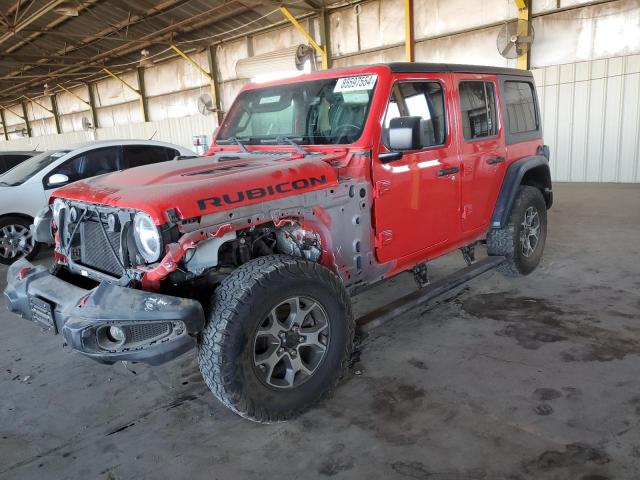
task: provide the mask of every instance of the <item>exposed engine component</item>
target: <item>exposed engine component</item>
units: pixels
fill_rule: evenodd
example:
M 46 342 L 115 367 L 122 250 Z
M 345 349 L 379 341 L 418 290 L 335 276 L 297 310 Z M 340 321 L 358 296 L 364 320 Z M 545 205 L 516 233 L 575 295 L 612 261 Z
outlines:
M 279 251 L 285 254 L 304 258 L 314 262 L 318 261 L 321 255 L 321 241 L 318 234 L 310 230 L 306 230 L 300 227 L 300 225 L 294 224 L 282 227 L 276 231 L 277 245 Z
M 277 229 L 272 226 L 264 228 L 254 228 L 237 232 L 230 232 L 218 238 L 210 238 L 199 243 L 196 249 L 185 257 L 183 277 L 186 273 L 186 278 L 195 278 L 214 268 L 218 270 L 228 268 L 235 268 L 255 258 L 276 253 L 280 253 L 303 258 L 314 262 L 318 261 L 321 255 L 321 243 L 320 238 L 315 232 L 303 229 L 298 223 Z
M 207 269 L 218 265 L 218 253 L 221 245 L 236 238 L 236 232 L 230 232 L 218 238 L 212 238 L 204 241 L 199 244 L 191 258 L 184 263 L 188 271 L 197 274 L 201 274 Z

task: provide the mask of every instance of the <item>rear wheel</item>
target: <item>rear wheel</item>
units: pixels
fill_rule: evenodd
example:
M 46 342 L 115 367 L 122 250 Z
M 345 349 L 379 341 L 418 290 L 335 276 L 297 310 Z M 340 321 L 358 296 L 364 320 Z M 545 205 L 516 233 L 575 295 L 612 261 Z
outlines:
M 507 260 L 500 269 L 506 274 L 512 276 L 519 275 L 525 275 L 532 272 L 538 265 L 541 259 L 546 241 L 547 227 L 547 212 L 545 200 L 539 189 L 531 186 L 520 186 L 507 226 L 501 229 L 491 229 L 487 237 L 487 248 L 489 255 L 498 255 L 505 256 Z
M 219 400 L 241 416 L 264 423 L 284 420 L 296 416 L 327 395 L 334 387 L 345 370 L 352 351 L 354 325 L 349 298 L 339 278 L 329 270 L 318 264 L 284 256 L 275 255 L 255 259 L 241 266 L 222 282 L 214 294 L 208 323 L 201 335 L 198 356 L 200 368 L 206 383 Z
M 5 217 L 0 220 L 0 263 L 8 265 L 23 257 L 29 260 L 33 259 L 37 255 L 40 245 L 34 241 L 30 229 L 30 222 L 20 217 Z

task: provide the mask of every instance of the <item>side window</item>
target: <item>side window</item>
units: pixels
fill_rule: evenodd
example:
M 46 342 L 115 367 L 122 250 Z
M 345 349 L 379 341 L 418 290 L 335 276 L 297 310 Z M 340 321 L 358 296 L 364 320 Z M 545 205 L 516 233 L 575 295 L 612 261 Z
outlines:
M 534 100 L 533 86 L 530 82 L 507 81 L 504 84 L 505 88 L 504 93 L 504 99 L 506 107 L 509 133 L 513 134 L 529 132 L 538 130 L 539 126 Z
M 495 94 L 494 86 L 492 82 L 470 81 L 465 81 L 459 83 L 459 90 L 462 118 L 463 133 L 465 140 L 473 140 L 496 135 L 497 131 L 497 124 Z
M 446 130 L 444 96 L 441 84 L 433 81 L 424 81 L 422 82 L 401 82 L 394 85 L 385 116 L 382 135 L 384 144 L 388 146 L 390 121 L 399 117 L 421 117 L 420 127 L 422 148 L 426 148 L 445 144 Z
M 176 156 L 180 156 L 181 155 L 179 151 L 171 148 L 166 148 L 167 153 L 168 157 L 167 159 L 169 160 L 173 160 Z
M 5 166 L 7 170 L 12 168 L 19 164 L 28 158 L 31 158 L 27 155 L 9 155 L 5 157 Z
M 61 174 L 66 175 L 69 179 L 69 183 L 83 179 L 116 171 L 121 169 L 119 156 L 120 147 L 105 147 L 85 152 L 76 156 L 65 162 L 49 173 L 49 177 L 54 174 Z
M 132 168 L 145 165 L 167 161 L 172 159 L 175 155 L 172 154 L 175 150 L 159 146 L 149 145 L 127 145 L 123 147 L 124 157 L 126 168 Z

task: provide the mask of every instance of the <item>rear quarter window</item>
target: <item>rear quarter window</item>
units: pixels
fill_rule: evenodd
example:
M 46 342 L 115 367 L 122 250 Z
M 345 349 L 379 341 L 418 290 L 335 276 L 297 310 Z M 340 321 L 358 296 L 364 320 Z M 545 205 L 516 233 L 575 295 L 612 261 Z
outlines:
M 529 82 L 505 81 L 504 86 L 504 100 L 508 121 L 508 129 L 510 134 L 518 134 L 535 131 L 539 129 L 539 123 L 535 105 L 533 85 Z

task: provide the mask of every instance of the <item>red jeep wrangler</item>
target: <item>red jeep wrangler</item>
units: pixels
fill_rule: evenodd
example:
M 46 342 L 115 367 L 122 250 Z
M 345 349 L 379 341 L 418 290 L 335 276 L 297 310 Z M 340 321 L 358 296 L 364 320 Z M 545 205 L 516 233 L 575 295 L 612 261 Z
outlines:
M 547 210 L 552 202 L 548 147 L 543 145 L 535 87 L 530 72 L 502 68 L 440 64 L 398 63 L 325 71 L 283 81 L 245 86 L 231 107 L 206 156 L 151 165 L 78 182 L 56 191 L 50 206 L 35 221 L 35 238 L 55 245 L 55 265 L 51 270 L 20 260 L 9 269 L 6 295 L 10 309 L 64 336 L 67 345 L 104 364 L 123 360 L 160 364 L 197 346 L 200 369 L 208 386 L 223 403 L 242 416 L 264 423 L 293 417 L 331 391 L 344 371 L 352 351 L 354 327 L 349 295 L 404 271 L 424 272 L 425 262 L 460 248 L 469 255 L 472 245 L 486 242 L 488 255 L 506 258 L 501 268 L 511 274 L 528 274 L 539 264 L 545 243 Z

